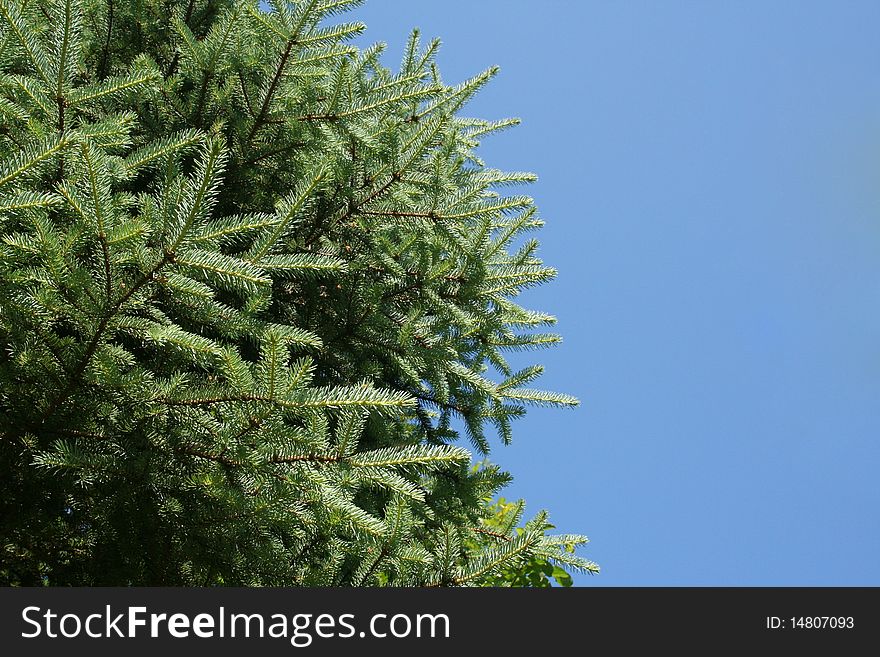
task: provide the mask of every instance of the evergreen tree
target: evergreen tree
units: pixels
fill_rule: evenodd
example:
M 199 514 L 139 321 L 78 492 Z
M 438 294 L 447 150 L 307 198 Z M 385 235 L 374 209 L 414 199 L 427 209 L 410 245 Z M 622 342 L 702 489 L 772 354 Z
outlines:
M 575 398 L 530 388 L 542 367 L 511 371 L 505 353 L 554 345 L 560 338 L 543 331 L 555 318 L 517 305 L 517 293 L 555 276 L 536 256 L 537 241 L 520 237 L 541 225 L 531 198 L 503 191 L 534 176 L 489 169 L 474 153 L 481 137 L 516 124 L 464 118 L 458 111 L 493 76 L 494 68 L 456 86 L 444 83 L 433 61 L 439 42 L 422 43 L 414 32 L 397 73 L 381 65 L 382 45 L 359 49 L 348 44 L 365 26 L 336 18 L 360 0 L 275 1 L 267 11 L 254 0 L 0 0 L 0 560 L 0 580 L 7 584 L 94 585 L 479 585 L 512 583 L 504 574 L 538 561 L 588 572 L 597 567 L 572 553 L 582 536 L 550 536 L 544 513 L 517 530 L 522 510 L 499 517 L 487 503 L 510 478 L 494 465 L 471 466 L 472 451 L 457 443 L 462 432 L 476 455 L 488 453 L 487 427 L 509 442 L 512 422 L 529 404 L 571 406 Z

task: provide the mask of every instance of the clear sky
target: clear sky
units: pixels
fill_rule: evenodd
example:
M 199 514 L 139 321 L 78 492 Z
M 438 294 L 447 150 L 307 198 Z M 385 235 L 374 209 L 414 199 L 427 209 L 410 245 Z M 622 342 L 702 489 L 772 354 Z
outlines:
M 629 2 L 489 0 L 372 0 L 351 15 L 368 23 L 367 41 L 386 40 L 395 67 L 411 26 L 445 41 L 439 60 L 446 82 L 458 82 L 495 63 L 503 71 L 466 112 L 483 118 L 522 117 L 523 126 L 488 139 L 481 152 L 492 167 L 536 171 L 541 180 L 530 188 L 548 224 L 540 235 L 544 260 L 560 269 L 558 280 L 526 296 L 527 306 L 557 314 L 564 345 L 536 355 L 548 370 L 543 386 L 577 395 L 583 406 L 573 411 L 537 409 L 515 426 L 513 446 L 496 449 L 492 457 L 516 476 L 508 496 L 526 498 L 531 509 L 549 508 L 559 530 L 586 533 L 593 540 L 583 554 L 601 563 L 603 574 L 575 580 L 584 585 L 880 585 L 880 184 L 880 3 L 851 1 Z

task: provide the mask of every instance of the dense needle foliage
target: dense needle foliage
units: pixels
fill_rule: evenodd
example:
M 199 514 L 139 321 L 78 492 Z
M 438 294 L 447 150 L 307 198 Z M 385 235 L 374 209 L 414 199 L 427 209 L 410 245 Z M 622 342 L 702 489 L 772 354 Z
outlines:
M 0 0 L 0 581 L 7 584 L 94 585 L 473 585 L 522 583 L 510 572 L 546 563 L 593 572 L 595 566 L 572 553 L 582 536 L 550 536 L 544 513 L 520 528 L 520 506 L 501 515 L 487 503 L 510 478 L 494 466 L 470 464 L 488 451 L 487 429 L 510 441 L 512 421 L 530 404 L 568 406 L 577 400 L 528 387 L 542 367 L 511 371 L 504 353 L 553 345 L 559 337 L 543 331 L 555 319 L 516 304 L 517 293 L 554 277 L 523 234 L 541 225 L 531 198 L 503 191 L 534 177 L 487 168 L 473 152 L 482 136 L 515 124 L 463 118 L 458 111 L 494 75 L 492 69 L 454 87 L 443 82 L 434 64 L 437 41 L 422 45 L 414 32 L 398 72 L 380 64 L 381 45 L 359 50 L 348 43 L 365 28 L 339 16 L 358 0 L 273 1 L 269 10 L 252 0 Z

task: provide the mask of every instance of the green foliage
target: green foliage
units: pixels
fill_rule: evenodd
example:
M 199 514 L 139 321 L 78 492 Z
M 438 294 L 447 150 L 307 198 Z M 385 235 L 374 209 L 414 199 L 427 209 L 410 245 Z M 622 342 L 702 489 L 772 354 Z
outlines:
M 493 466 L 471 469 L 471 451 L 455 445 L 462 427 L 475 452 L 488 453 L 487 425 L 511 440 L 511 422 L 530 405 L 573 406 L 573 397 L 526 388 L 542 371 L 538 366 L 513 373 L 504 353 L 553 345 L 559 337 L 535 331 L 555 320 L 516 304 L 518 293 L 556 275 L 536 257 L 537 242 L 518 239 L 541 224 L 530 198 L 502 191 L 534 177 L 488 169 L 475 153 L 481 137 L 513 124 L 463 118 L 458 111 L 493 76 L 493 69 L 454 87 L 443 83 L 433 61 L 438 42 L 422 46 L 415 32 L 397 74 L 380 64 L 381 44 L 361 51 L 346 42 L 365 28 L 359 23 L 328 24 L 358 0 L 274 1 L 268 13 L 252 0 L 0 0 L 0 477 L 0 581 L 13 584 L 90 585 L 534 585 L 534 570 L 567 581 L 554 567 L 596 570 L 569 550 L 581 537 L 550 537 L 544 513 L 518 529 L 519 514 L 485 506 L 510 477 Z
M 479 585 L 498 587 L 527 587 L 544 588 L 552 586 L 571 587 L 574 581 L 565 566 L 591 573 L 599 572 L 596 565 L 582 560 L 575 556 L 576 547 L 588 543 L 586 537 L 575 535 L 555 536 L 548 540 L 527 559 L 509 564 L 490 573 L 479 581 Z M 524 501 L 510 502 L 502 497 L 488 505 L 491 515 L 482 519 L 481 524 L 475 531 L 477 535 L 470 541 L 471 549 L 477 552 L 484 550 L 493 543 L 509 542 L 513 536 L 520 536 L 532 531 L 543 533 L 555 527 L 546 520 L 546 514 L 541 514 L 523 527 L 517 527 L 524 510 Z

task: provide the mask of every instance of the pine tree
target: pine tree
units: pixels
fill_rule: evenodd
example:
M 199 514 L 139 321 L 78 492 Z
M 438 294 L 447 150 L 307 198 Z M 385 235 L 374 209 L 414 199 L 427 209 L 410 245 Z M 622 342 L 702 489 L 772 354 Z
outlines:
M 492 68 L 458 85 L 444 83 L 433 61 L 439 45 L 412 35 L 397 73 L 381 64 L 382 44 L 360 50 L 349 43 L 365 26 L 337 18 L 360 0 L 274 1 L 268 10 L 253 0 L 0 0 L 0 566 L 2 583 L 65 585 L 401 585 L 434 586 L 504 584 L 504 572 L 538 561 L 591 572 L 596 566 L 572 553 L 583 536 L 550 536 L 544 513 L 519 528 L 521 508 L 498 522 L 489 501 L 510 477 L 493 465 L 471 466 L 472 456 L 488 454 L 490 426 L 506 442 L 527 405 L 571 406 L 576 399 L 528 387 L 542 372 L 540 365 L 513 372 L 504 354 L 554 345 L 553 317 L 517 305 L 516 295 L 555 276 L 536 255 L 538 242 L 521 236 L 542 226 L 531 198 L 506 191 L 534 176 L 490 169 L 474 154 L 481 138 L 516 124 L 464 118 L 459 110 L 496 72 Z

